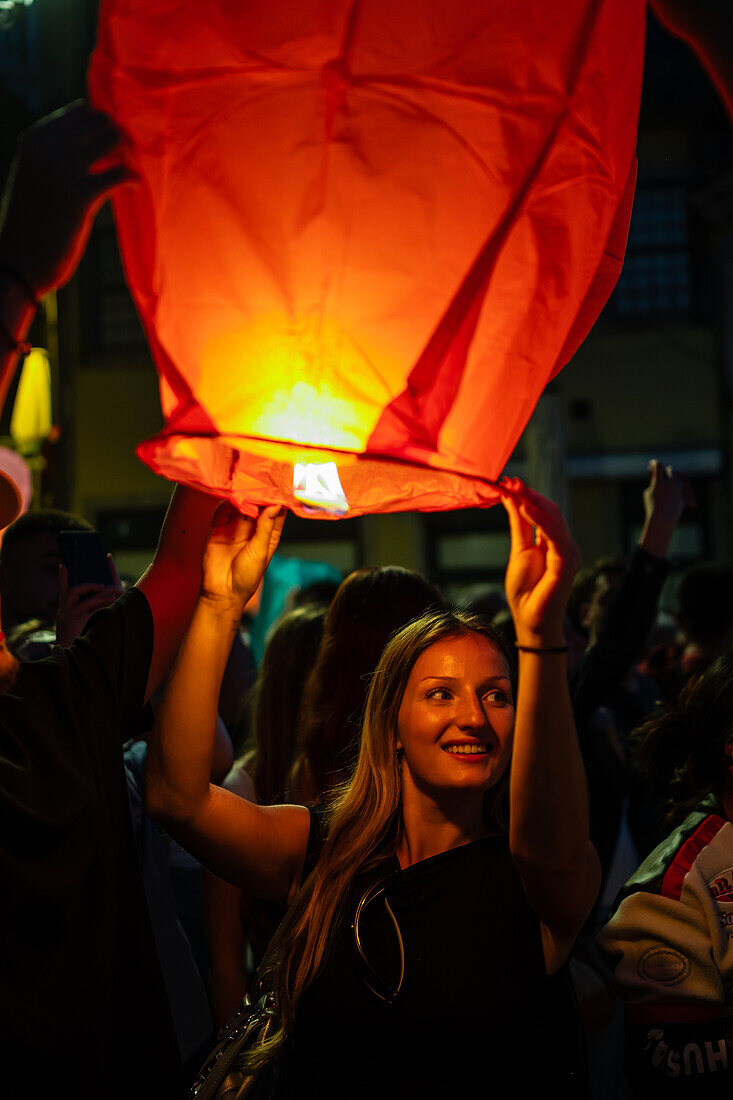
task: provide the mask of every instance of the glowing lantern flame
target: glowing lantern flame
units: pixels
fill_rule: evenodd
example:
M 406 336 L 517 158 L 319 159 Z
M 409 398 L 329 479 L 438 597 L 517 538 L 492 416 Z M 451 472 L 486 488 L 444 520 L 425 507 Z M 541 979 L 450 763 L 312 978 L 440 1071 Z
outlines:
M 294 498 L 313 510 L 321 510 L 337 515 L 344 515 L 348 510 L 348 503 L 340 483 L 337 468 L 334 462 L 320 464 L 310 463 L 296 463 L 294 468 L 293 487 Z
M 93 99 L 125 129 L 140 184 L 120 191 L 114 209 L 125 271 L 158 368 L 165 428 L 138 451 L 157 473 L 211 489 L 238 504 L 285 503 L 305 516 L 310 506 L 293 488 L 293 463 L 336 463 L 350 514 L 409 509 L 435 509 L 493 503 L 493 488 L 545 385 L 570 358 L 598 315 L 620 271 L 633 192 L 635 137 L 643 58 L 645 7 L 643 0 L 496 0 L 488 5 L 469 0 L 252 0 L 102 1 L 98 42 L 89 75 Z

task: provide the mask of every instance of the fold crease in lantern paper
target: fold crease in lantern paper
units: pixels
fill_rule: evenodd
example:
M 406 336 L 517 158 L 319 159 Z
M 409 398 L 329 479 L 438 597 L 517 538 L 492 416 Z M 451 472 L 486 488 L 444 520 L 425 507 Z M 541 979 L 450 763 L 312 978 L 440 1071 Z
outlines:
M 545 386 L 574 353 L 604 305 L 620 271 L 633 193 L 635 140 L 643 58 L 645 7 L 643 0 L 491 0 L 388 0 L 295 0 L 278 4 L 229 0 L 102 0 L 89 84 L 93 100 L 123 127 L 140 184 L 120 190 L 113 202 L 124 269 L 159 372 L 164 428 L 137 451 L 156 472 L 218 493 L 247 511 L 262 503 L 282 503 L 311 516 L 319 473 L 307 491 L 294 469 L 335 464 L 340 487 L 326 516 L 380 511 L 440 509 L 491 504 L 498 478 Z

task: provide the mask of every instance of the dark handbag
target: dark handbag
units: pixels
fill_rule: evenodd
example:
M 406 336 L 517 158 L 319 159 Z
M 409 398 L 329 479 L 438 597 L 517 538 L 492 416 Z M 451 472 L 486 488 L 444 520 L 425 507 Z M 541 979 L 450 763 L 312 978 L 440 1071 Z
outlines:
M 278 1026 L 278 1017 L 273 994 L 265 993 L 254 1004 L 247 996 L 238 1010 L 218 1034 L 219 1042 L 207 1059 L 190 1089 L 189 1100 L 267 1100 L 274 1089 L 277 1059 L 258 1070 L 244 1069 L 241 1064 L 243 1057 L 263 1044 Z

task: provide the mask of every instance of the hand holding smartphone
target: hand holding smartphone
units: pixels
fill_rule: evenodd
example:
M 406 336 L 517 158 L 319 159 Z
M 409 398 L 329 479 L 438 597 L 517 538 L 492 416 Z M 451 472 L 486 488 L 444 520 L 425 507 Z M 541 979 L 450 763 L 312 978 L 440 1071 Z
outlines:
M 90 617 L 98 610 L 111 605 L 124 591 L 111 558 L 105 552 L 100 537 L 96 532 L 80 531 L 65 531 L 58 534 L 58 544 L 63 566 L 60 570 L 59 594 L 60 600 L 56 623 L 56 638 L 58 643 L 65 646 L 71 644 L 83 631 Z
M 60 531 L 57 538 L 62 564 L 67 568 L 69 589 L 82 584 L 98 584 L 106 586 L 113 585 L 115 582 L 107 556 L 98 533 L 94 531 L 71 531 Z

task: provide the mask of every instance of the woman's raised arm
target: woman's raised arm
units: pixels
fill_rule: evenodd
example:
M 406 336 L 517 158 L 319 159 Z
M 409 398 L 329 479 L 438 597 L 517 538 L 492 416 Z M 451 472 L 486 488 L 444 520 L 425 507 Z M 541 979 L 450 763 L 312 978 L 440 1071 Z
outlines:
M 205 866 L 219 876 L 259 896 L 284 903 L 299 880 L 309 833 L 309 812 L 300 806 L 260 807 L 210 783 L 220 685 L 230 648 L 246 603 L 256 589 L 278 543 L 284 519 L 277 508 L 264 508 L 256 520 L 241 516 L 225 504 L 217 511 L 205 554 L 202 589 L 176 663 L 168 681 L 148 751 L 146 774 L 146 807 L 149 814 L 164 824 L 171 834 Z
M 510 784 L 510 848 L 530 903 L 542 923 L 547 967 L 551 972 L 564 962 L 593 905 L 599 884 L 598 857 L 590 844 L 586 778 L 573 719 L 567 681 L 567 668 L 563 624 L 568 595 L 581 557 L 558 506 L 515 480 L 502 483 L 504 504 L 509 516 L 512 544 L 505 585 L 516 631 L 519 662 L 519 683 Z

